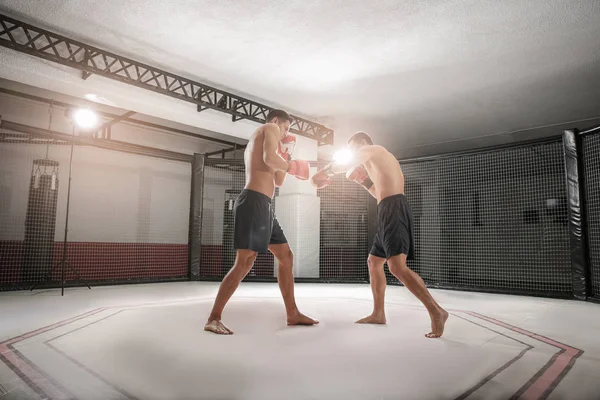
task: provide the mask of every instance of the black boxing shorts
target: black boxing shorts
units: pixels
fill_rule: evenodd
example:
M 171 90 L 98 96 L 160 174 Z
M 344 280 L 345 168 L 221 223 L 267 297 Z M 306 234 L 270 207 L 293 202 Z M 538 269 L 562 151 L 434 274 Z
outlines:
M 260 253 L 267 253 L 269 244 L 283 244 L 288 242 L 274 214 L 274 208 L 269 197 L 261 193 L 252 190 L 244 189 L 237 198 L 234 204 L 234 248 L 237 249 L 251 250 Z
M 377 208 L 377 225 L 376 232 L 370 254 L 377 257 L 387 259 L 400 254 L 405 254 L 409 260 L 414 259 L 414 241 L 412 229 L 413 223 L 412 212 L 404 194 L 400 194 L 387 197 L 381 200 Z

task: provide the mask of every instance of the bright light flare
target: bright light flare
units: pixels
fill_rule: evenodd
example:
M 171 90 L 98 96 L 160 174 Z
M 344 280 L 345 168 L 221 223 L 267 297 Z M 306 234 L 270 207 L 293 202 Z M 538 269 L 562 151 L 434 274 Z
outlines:
M 73 119 L 78 127 L 85 130 L 92 129 L 98 125 L 98 115 L 93 111 L 89 109 L 76 109 L 73 114 Z
M 335 162 L 338 164 L 342 165 L 346 165 L 352 162 L 354 156 L 351 150 L 346 148 L 339 150 L 335 152 L 333 157 Z

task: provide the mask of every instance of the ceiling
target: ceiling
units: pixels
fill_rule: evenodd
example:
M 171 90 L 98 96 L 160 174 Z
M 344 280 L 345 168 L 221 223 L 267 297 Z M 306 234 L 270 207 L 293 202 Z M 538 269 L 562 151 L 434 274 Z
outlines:
M 167 0 L 119 1 L 65 0 L 57 2 L 30 0 L 1 0 L 0 11 L 45 28 L 149 64 L 275 106 L 280 106 L 334 128 L 339 141 L 358 128 L 371 132 L 376 140 L 394 150 L 456 141 L 503 132 L 600 116 L 600 1 L 591 0 L 567 0 L 489 1 L 457 0 L 437 1 L 291 0 L 283 1 L 265 0 L 243 1 Z M 45 88 L 80 95 L 91 90 L 119 106 L 240 137 L 247 137 L 250 124 L 232 124 L 227 116 L 205 116 L 193 112 L 193 106 L 168 98 L 97 77 L 82 81 L 72 70 L 5 49 L 0 52 L 0 77 L 37 84 Z M 77 89 L 64 87 L 71 81 Z M 206 119 L 214 120 L 207 128 Z

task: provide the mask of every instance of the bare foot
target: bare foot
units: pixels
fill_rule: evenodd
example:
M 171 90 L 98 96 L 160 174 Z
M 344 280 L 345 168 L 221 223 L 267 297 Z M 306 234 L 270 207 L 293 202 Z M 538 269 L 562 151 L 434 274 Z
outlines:
M 232 331 L 228 328 L 219 320 L 210 320 L 212 321 L 208 321 L 204 328 L 205 331 L 214 332 L 212 333 L 223 335 L 229 335 L 233 334 L 233 331 Z
M 386 319 L 385 314 L 372 314 L 370 315 L 355 322 L 355 323 L 360 324 L 386 324 Z
M 431 319 L 432 332 L 425 335 L 428 338 L 438 338 L 442 336 L 444 330 L 445 324 L 448 318 L 449 314 L 445 310 L 441 309 L 435 314 L 430 315 Z
M 291 315 L 288 315 L 287 320 L 287 324 L 288 326 L 295 325 L 315 325 L 319 323 L 319 321 L 318 321 L 306 316 L 299 312 L 296 313 Z

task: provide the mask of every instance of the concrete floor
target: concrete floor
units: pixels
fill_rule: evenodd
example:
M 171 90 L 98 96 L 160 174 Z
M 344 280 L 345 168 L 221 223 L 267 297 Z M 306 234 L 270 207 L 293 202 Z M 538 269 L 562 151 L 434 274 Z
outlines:
M 62 298 L 59 290 L 0 293 L 0 399 L 328 399 L 564 399 L 600 399 L 600 305 L 581 302 L 435 290 L 434 297 L 452 312 L 443 339 L 425 339 L 430 324 L 425 310 L 405 288 L 392 286 L 387 289 L 387 326 L 355 325 L 353 321 L 371 312 L 371 292 L 367 285 L 296 284 L 297 301 L 303 312 L 322 321 L 317 327 L 286 327 L 282 301 L 276 284 L 245 283 L 237 291 L 224 314 L 224 321 L 236 334 L 225 338 L 202 331 L 218 286 L 214 283 L 178 283 L 68 289 Z

